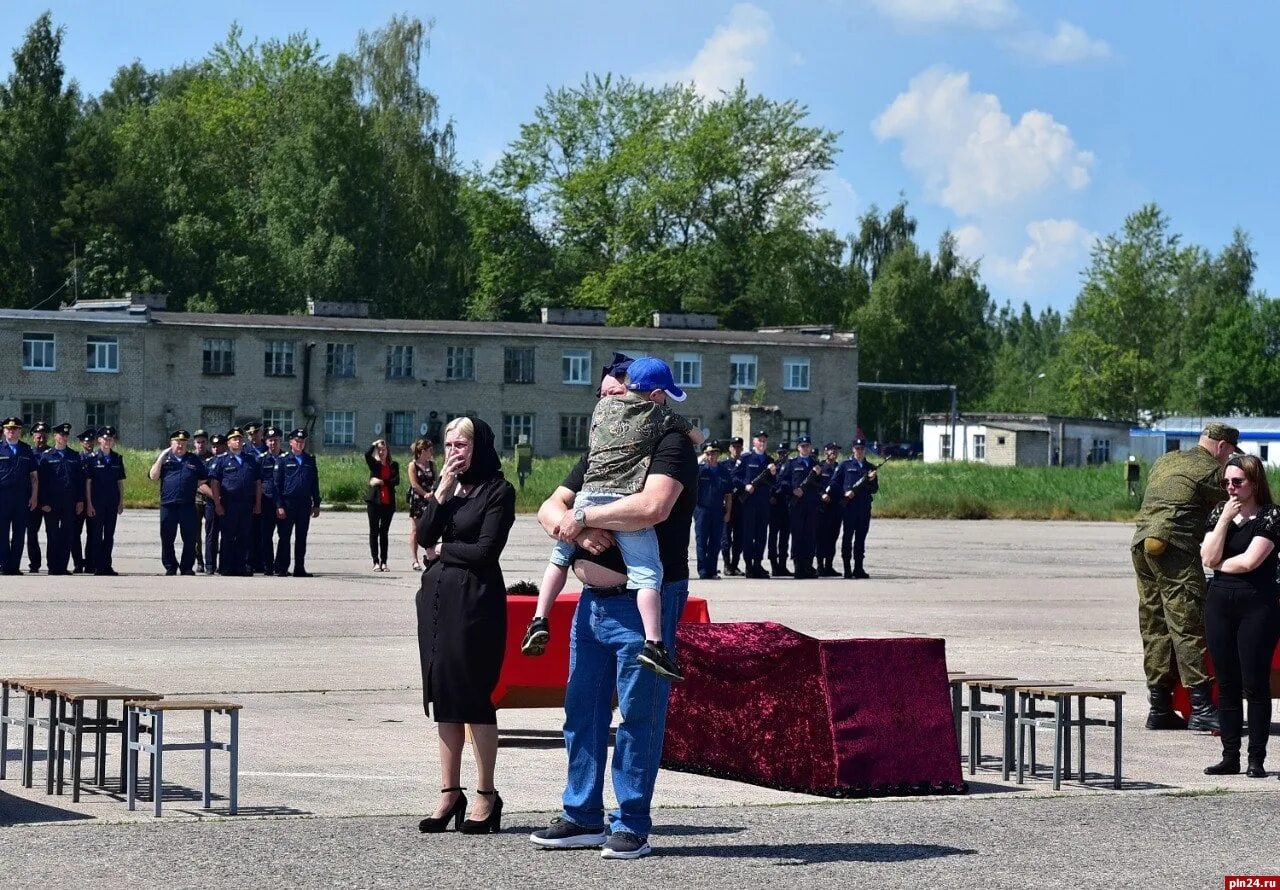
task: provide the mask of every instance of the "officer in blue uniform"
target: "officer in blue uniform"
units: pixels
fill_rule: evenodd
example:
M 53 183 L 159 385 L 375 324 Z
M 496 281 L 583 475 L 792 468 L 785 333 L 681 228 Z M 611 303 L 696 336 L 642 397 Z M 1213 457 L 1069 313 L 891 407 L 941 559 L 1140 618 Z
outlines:
M 732 488 L 729 512 L 724 527 L 721 552 L 725 568 L 725 574 L 732 576 L 741 575 L 739 564 L 742 555 L 743 533 L 743 506 L 739 499 L 740 490 L 736 481 L 737 466 L 741 457 L 744 443 L 742 437 L 732 437 L 729 441 L 728 452 L 719 462 Z
M 249 564 L 253 516 L 261 512 L 262 485 L 259 467 L 255 458 L 245 453 L 243 431 L 233 428 L 226 435 L 228 451 L 214 461 L 209 475 L 216 512 L 221 520 L 221 546 L 219 574 L 227 576 L 249 576 L 253 574 Z
M 149 478 L 160 483 L 160 525 L 163 565 L 167 576 L 174 576 L 180 569 L 183 575 L 194 575 L 194 546 L 196 531 L 194 504 L 198 488 L 208 477 L 206 466 L 200 459 L 188 451 L 190 435 L 186 429 L 176 429 L 170 435 L 171 447 L 160 452 L 149 471 Z M 175 556 L 175 539 L 180 533 L 182 541 L 181 561 Z
M 194 571 L 198 574 L 204 573 L 204 554 L 203 549 L 204 527 L 204 517 L 207 498 L 198 487 L 195 503 L 196 525 Z M 209 456 L 209 437 L 207 431 L 203 429 L 197 429 L 192 435 L 190 446 L 190 452 L 195 456 L 206 463 Z
M 249 570 L 256 573 L 264 571 L 264 563 L 270 563 L 271 552 L 263 553 L 261 543 L 262 513 L 251 514 L 246 551 Z M 257 461 L 266 448 L 262 438 L 262 425 L 255 419 L 238 427 L 244 432 L 243 453 L 245 457 Z M 263 476 L 264 487 L 266 481 Z
M 820 469 L 814 455 L 811 437 L 803 434 L 797 441 L 798 455 L 788 461 L 782 475 L 788 488 L 785 494 L 790 510 L 790 524 L 795 570 L 794 574 L 797 579 L 811 579 L 819 577 L 814 565 L 817 541 L 817 523 L 821 494 L 819 483 Z
M 844 571 L 842 576 L 847 579 L 865 579 L 870 577 L 864 569 L 865 542 L 871 517 L 871 507 L 874 494 L 878 491 L 878 481 L 876 469 L 865 459 L 866 441 L 859 437 L 853 441 L 853 456 L 839 465 L 831 492 L 833 498 L 838 496 L 842 507 L 843 532 L 841 550 Z
M 27 443 L 21 441 L 23 421 L 16 417 L 9 417 L 0 422 L 3 432 L 3 441 L 0 445 L 0 573 L 7 576 L 22 575 L 20 565 L 27 524 L 38 507 L 38 457 Z
M 76 517 L 74 534 L 71 540 L 71 557 L 75 574 L 90 573 L 94 572 L 94 566 L 87 558 L 89 554 L 86 535 L 88 519 L 88 501 L 86 498 L 86 510 Z M 84 469 L 87 475 L 88 461 L 93 457 L 98 437 L 98 429 L 90 427 L 84 430 L 76 437 L 81 446 L 78 454 L 85 463 Z
M 206 488 L 202 487 L 199 498 L 203 503 L 204 536 L 203 541 L 203 571 L 207 574 L 214 574 L 218 567 L 219 557 L 221 522 L 211 496 L 204 493 Z M 214 434 L 209 439 L 209 453 L 203 456 L 206 467 L 210 468 L 217 457 L 225 452 L 225 437 L 219 434 Z
M 48 575 L 67 575 L 76 520 L 85 511 L 85 482 L 82 459 L 79 453 L 70 447 L 71 426 L 67 422 L 53 427 L 54 447 L 42 454 L 38 468 L 40 509 L 44 515 L 46 534 Z
M 836 552 L 843 511 L 837 497 L 833 498 L 830 492 L 831 487 L 840 463 L 839 456 L 839 447 L 837 443 L 829 442 L 824 446 L 824 458 L 819 464 L 821 479 L 820 483 L 821 501 L 819 508 L 817 524 L 817 570 L 819 577 L 839 577 L 840 573 L 834 569 L 833 564 Z
M 264 507 L 260 517 L 255 517 L 257 528 L 257 545 L 254 552 L 255 558 L 252 562 L 253 569 L 269 575 L 275 574 L 276 550 L 273 540 L 278 524 L 276 507 L 275 468 L 279 459 L 283 457 L 280 447 L 282 431 L 273 425 L 265 428 L 265 448 L 259 452 L 257 458 L 262 484 L 262 499 Z
M 244 434 L 243 451 L 248 456 L 255 457 L 261 454 L 265 448 L 262 435 L 262 426 L 258 421 L 254 420 L 240 427 Z
M 38 505 L 32 507 L 27 524 L 28 571 L 32 574 L 38 573 L 42 565 L 42 553 L 39 540 L 39 532 L 44 520 L 44 514 Z M 37 460 L 51 448 L 48 444 L 49 424 L 41 419 L 32 425 L 32 452 Z
M 791 448 L 790 442 L 782 442 L 776 460 L 778 475 L 771 492 L 768 537 L 768 552 L 771 565 L 771 573 L 773 577 L 792 577 L 793 573 L 786 565 L 791 534 L 790 527 L 790 493 L 791 487 L 784 477 L 783 469 L 789 460 Z
M 771 577 L 761 566 L 767 541 L 770 506 L 770 498 L 778 467 L 767 453 L 768 435 L 763 429 L 753 435 L 751 451 L 745 453 L 739 461 L 735 474 L 735 484 L 741 491 L 740 505 L 743 511 L 743 550 L 746 567 L 745 574 L 748 578 L 762 579 Z
M 274 573 L 281 576 L 289 574 L 289 556 L 290 538 L 295 532 L 293 570 L 293 577 L 312 577 L 304 568 L 310 519 L 318 517 L 321 503 L 317 467 L 314 456 L 305 451 L 307 432 L 304 428 L 293 429 L 289 436 L 290 453 L 279 457 L 274 463 L 274 514 L 279 526 L 279 540 L 275 558 Z
M 118 432 L 114 427 L 107 426 L 98 431 L 98 451 L 84 462 L 87 485 L 86 495 L 89 537 L 86 550 L 87 564 L 93 566 L 93 574 L 101 576 L 113 576 L 117 574 L 112 565 L 114 538 L 118 515 L 123 512 L 123 493 L 126 474 L 124 462 L 121 456 L 113 451 Z
M 719 460 L 720 450 L 716 442 L 707 442 L 703 449 L 704 459 L 698 469 L 698 488 L 694 519 L 698 577 L 707 580 L 719 578 L 718 563 L 726 518 L 729 512 L 732 498 L 732 484 L 731 477 Z

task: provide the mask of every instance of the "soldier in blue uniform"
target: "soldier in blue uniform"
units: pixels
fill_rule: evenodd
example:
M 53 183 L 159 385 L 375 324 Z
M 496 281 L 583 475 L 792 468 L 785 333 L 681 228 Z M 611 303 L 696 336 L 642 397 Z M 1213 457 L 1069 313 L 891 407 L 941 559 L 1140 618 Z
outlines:
M 761 565 L 767 541 L 770 504 L 770 497 L 778 467 L 767 453 L 768 435 L 764 430 L 758 430 L 752 438 L 752 449 L 739 460 L 735 475 L 735 484 L 741 491 L 740 505 L 743 511 L 743 550 L 746 567 L 745 577 L 761 579 L 770 577 Z
M 289 434 L 290 453 L 277 459 L 274 465 L 274 515 L 279 524 L 279 542 L 275 557 L 275 575 L 288 575 L 290 538 L 295 532 L 293 571 L 293 577 L 312 577 L 304 568 L 310 519 L 318 517 L 321 501 L 315 457 L 306 451 L 307 430 L 298 427 Z
M 27 537 L 28 571 L 32 574 L 38 573 L 42 565 L 42 553 L 39 540 L 39 532 L 44 520 L 44 514 L 37 504 L 31 508 L 26 531 Z M 48 442 L 49 424 L 43 420 L 36 420 L 31 428 L 32 438 L 31 450 L 37 461 L 49 448 Z
M 204 527 L 203 546 L 203 571 L 207 574 L 214 574 L 218 566 L 220 541 L 221 521 L 217 513 L 207 485 L 200 488 L 198 502 L 202 502 Z M 211 467 L 215 459 L 225 452 L 225 437 L 215 433 L 209 439 L 209 453 L 203 457 L 206 467 Z
M 248 456 L 255 457 L 261 454 L 265 447 L 262 435 L 262 426 L 258 421 L 254 420 L 240 427 L 244 434 L 243 451 Z
M 743 450 L 743 438 L 733 436 L 729 441 L 728 454 L 720 460 L 720 464 L 733 490 L 730 499 L 730 508 L 724 526 L 721 551 L 725 568 L 725 574 L 732 576 L 741 575 L 739 567 L 743 545 L 743 506 L 738 497 L 740 491 L 736 479 L 737 466 Z
M 89 535 L 86 552 L 87 564 L 93 566 L 93 574 L 101 576 L 113 576 L 117 574 L 112 565 L 114 538 L 118 515 L 123 512 L 123 494 L 126 475 L 124 462 L 121 456 L 113 451 L 118 430 L 108 425 L 99 431 L 97 452 L 85 461 L 87 514 Z
M 88 560 L 89 552 L 86 535 L 88 519 L 88 501 L 86 497 L 86 509 L 76 518 L 74 534 L 71 541 L 71 559 L 74 566 L 74 573 L 78 574 L 94 572 L 94 565 Z M 84 430 L 77 436 L 80 446 L 79 456 L 85 463 L 84 468 L 87 474 L 88 462 L 94 456 L 99 430 L 91 427 Z
M 275 470 L 279 459 L 283 457 L 280 446 L 282 431 L 273 425 L 265 428 L 265 448 L 260 451 L 257 458 L 262 484 L 262 500 L 264 507 L 260 516 L 255 518 L 257 527 L 257 544 L 252 562 L 253 569 L 269 575 L 275 574 L 276 550 L 273 540 L 278 524 L 276 505 Z
M 219 574 L 229 576 L 249 576 L 253 574 L 249 564 L 253 516 L 261 513 L 262 484 L 257 461 L 244 451 L 244 435 L 240 429 L 231 429 L 226 436 L 228 451 L 215 460 L 210 471 L 211 489 L 216 511 L 221 521 L 221 546 Z
M 195 504 L 196 526 L 194 571 L 198 574 L 204 573 L 204 554 L 203 550 L 204 528 L 204 517 L 207 498 L 198 487 Z M 210 453 L 209 448 L 209 437 L 207 431 L 203 429 L 197 429 L 192 435 L 190 446 L 190 450 L 192 454 L 207 464 Z
M 790 524 L 790 493 L 791 487 L 784 477 L 783 470 L 790 457 L 791 445 L 787 442 L 782 442 L 776 460 L 778 474 L 771 493 L 770 504 L 768 538 L 768 551 L 772 577 L 792 577 L 793 573 L 787 566 L 789 544 L 791 535 Z
M 865 579 L 870 576 L 864 570 L 865 541 L 869 527 L 873 496 L 878 490 L 877 472 L 865 458 L 866 441 L 859 437 L 853 441 L 853 456 L 840 464 L 830 494 L 842 504 L 843 532 L 841 550 L 844 571 L 842 576 L 847 579 Z
M 698 574 L 701 579 L 708 580 L 719 578 L 718 563 L 723 535 L 732 497 L 732 483 L 730 475 L 719 461 L 720 450 L 716 442 L 708 442 L 703 447 L 704 459 L 698 469 L 698 487 L 695 511 L 695 536 Z
M 264 554 L 261 547 L 262 523 L 263 515 L 259 513 L 251 514 L 246 550 L 247 554 L 247 562 L 250 572 L 264 572 L 264 563 L 271 563 L 271 551 Z M 266 448 L 262 436 L 262 425 L 255 419 L 238 427 L 244 432 L 243 452 L 244 456 L 257 462 Z M 262 469 L 259 465 L 260 477 Z M 265 487 L 265 477 L 262 478 Z
M 38 457 L 27 443 L 21 441 L 23 421 L 16 417 L 9 417 L 0 422 L 3 432 L 3 441 L 0 445 L 0 572 L 6 576 L 21 575 L 20 565 L 27 524 L 38 507 Z
M 64 423 L 52 428 L 55 446 L 41 455 L 38 468 L 39 482 L 39 504 L 44 517 L 46 532 L 48 571 L 49 575 L 67 575 L 71 554 L 71 544 L 75 531 L 76 517 L 83 513 L 85 508 L 85 483 L 81 456 L 69 446 L 71 424 Z
M 820 469 L 814 455 L 811 437 L 804 434 L 797 439 L 798 455 L 788 461 L 781 475 L 787 488 L 784 494 L 790 509 L 790 526 L 795 569 L 794 576 L 798 579 L 811 579 L 819 577 L 814 565 L 817 541 L 817 522 L 821 494 L 819 485 Z
M 171 447 L 160 452 L 149 471 L 149 478 L 160 483 L 160 526 L 163 564 L 166 575 L 174 576 L 180 569 L 183 575 L 194 575 L 194 547 L 196 532 L 194 505 L 197 489 L 208 476 L 205 464 L 188 450 L 190 435 L 186 429 L 176 429 L 170 435 Z M 175 556 L 175 539 L 180 533 L 182 541 L 181 560 Z
M 839 447 L 837 443 L 829 442 L 824 446 L 824 459 L 819 465 L 821 477 L 820 486 L 821 496 L 817 524 L 817 570 L 819 577 L 839 577 L 840 573 L 833 566 L 842 518 L 842 508 L 837 498 L 833 498 L 830 492 L 831 486 L 840 463 L 839 456 Z

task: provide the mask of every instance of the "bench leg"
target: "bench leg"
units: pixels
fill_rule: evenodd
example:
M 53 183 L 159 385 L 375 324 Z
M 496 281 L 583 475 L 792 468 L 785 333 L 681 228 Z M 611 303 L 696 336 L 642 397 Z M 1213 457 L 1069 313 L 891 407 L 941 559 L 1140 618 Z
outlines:
M 203 785 L 202 808 L 208 810 L 211 806 L 211 720 L 212 716 L 211 711 L 206 709 L 203 713 L 204 744 L 203 759 Z
M 138 713 L 134 708 L 125 708 L 125 721 L 126 725 L 124 749 L 122 756 L 127 772 L 126 782 L 127 808 L 131 811 L 136 810 L 137 769 Z
M 7 778 L 7 762 L 8 724 L 10 701 L 10 688 L 8 683 L 0 684 L 0 724 L 0 780 Z
M 106 787 L 106 731 L 105 726 L 108 710 L 108 703 L 104 700 L 98 703 L 97 714 L 98 727 L 96 739 L 94 781 L 100 787 Z
M 1064 730 L 1064 702 L 1062 698 L 1055 698 L 1055 736 L 1053 768 L 1053 787 L 1055 791 L 1060 790 L 1062 774 L 1063 742 Z
M 31 788 L 33 784 L 33 762 L 35 727 L 35 696 L 33 692 L 27 692 L 24 728 L 23 751 L 22 766 L 23 770 L 22 783 L 24 787 Z
M 1081 784 L 1085 783 L 1087 775 L 1086 770 L 1086 732 L 1087 718 L 1086 697 L 1082 696 L 1078 700 L 1078 718 L 1079 722 L 1078 731 L 1078 777 Z
M 229 814 L 236 815 L 238 811 L 238 710 L 231 710 L 230 717 L 229 759 L 230 763 L 229 808 Z
M 962 688 L 961 684 L 953 684 L 951 687 L 951 693 L 953 716 L 953 720 L 956 736 L 959 756 L 963 757 L 962 726 L 963 701 Z
M 83 749 L 83 717 L 84 705 L 82 701 L 76 701 L 73 706 L 73 724 L 74 728 L 71 747 L 72 755 L 72 803 L 78 803 L 80 794 L 81 772 Z
M 1071 730 L 1073 709 L 1071 696 L 1067 696 L 1062 699 L 1064 718 L 1062 741 L 1063 750 L 1062 761 L 1062 772 L 1064 778 L 1070 780 L 1072 776 L 1072 752 Z
M 1014 741 L 1013 736 L 1015 705 L 1015 696 L 1013 690 L 1009 690 L 1003 696 L 1003 727 L 1002 780 L 1007 782 L 1010 776 L 1012 764 Z
M 1122 735 L 1123 731 L 1122 716 L 1122 699 L 1117 696 L 1114 700 L 1115 704 L 1114 717 L 1114 763 L 1113 788 L 1117 790 L 1121 789 L 1122 765 Z
M 58 711 L 57 744 L 57 758 L 56 769 L 57 775 L 56 784 L 59 797 L 63 792 L 64 784 L 64 759 L 66 751 L 65 740 L 65 735 L 60 726 L 66 718 L 66 703 L 59 696 Z
M 981 721 L 978 716 L 980 712 L 980 691 L 972 685 L 969 689 L 969 774 L 974 775 L 981 756 L 981 730 L 980 725 Z
M 152 720 L 152 743 L 154 750 L 152 756 L 152 780 L 153 812 L 155 817 L 160 817 L 162 808 L 163 725 L 163 711 L 155 711 Z

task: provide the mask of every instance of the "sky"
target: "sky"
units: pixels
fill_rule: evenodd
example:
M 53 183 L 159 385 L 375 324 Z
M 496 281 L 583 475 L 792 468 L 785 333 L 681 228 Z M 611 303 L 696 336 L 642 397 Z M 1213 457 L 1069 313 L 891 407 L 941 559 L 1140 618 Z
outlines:
M 202 58 L 236 21 L 248 37 L 283 37 L 303 30 L 333 55 L 353 48 L 359 30 L 374 30 L 398 13 L 435 21 L 422 79 L 456 127 L 459 162 L 489 168 L 551 88 L 577 84 L 588 74 L 611 72 L 655 83 L 685 80 L 710 97 L 744 79 L 750 91 L 807 105 L 811 123 L 839 132 L 837 166 L 822 178 L 828 206 L 820 223 L 847 235 L 872 204 L 886 209 L 905 196 L 926 245 L 950 228 L 964 254 L 979 261 L 994 300 L 1069 311 L 1095 239 L 1119 230 L 1126 216 L 1148 202 L 1158 202 L 1184 240 L 1218 251 L 1238 226 L 1250 234 L 1259 259 L 1258 288 L 1280 296 L 1280 179 L 1275 160 L 1280 139 L 1280 55 L 1274 51 L 1280 4 L 1265 0 L 1213 3 L 1172 0 L 1037 2 L 1030 0 L 834 0 L 730 2 L 675 0 L 582 0 L 423 2 L 280 0 L 42 2 L 0 0 L 0 43 L 10 51 L 45 8 L 66 31 L 62 55 L 68 72 L 88 95 L 102 91 L 118 66 L 137 60 L 155 70 Z M 7 56 L 0 61 L 2 76 L 13 66 Z

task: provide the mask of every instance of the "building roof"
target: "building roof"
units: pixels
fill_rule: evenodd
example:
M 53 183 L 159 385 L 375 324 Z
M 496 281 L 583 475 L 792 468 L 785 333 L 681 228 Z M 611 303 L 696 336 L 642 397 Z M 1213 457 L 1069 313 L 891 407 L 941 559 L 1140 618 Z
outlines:
M 1014 421 L 1005 421 L 1003 422 L 986 422 L 986 426 L 993 429 L 1018 433 L 1019 432 L 1028 432 L 1047 433 L 1049 432 L 1047 424 L 1042 424 L 1026 423 Z
M 958 423 L 991 425 L 1004 429 L 1014 429 L 1009 424 L 1021 424 L 1028 429 L 1046 430 L 1049 425 L 1062 423 L 1079 425 L 1108 426 L 1126 430 L 1136 425 L 1129 421 L 1050 414 L 1024 413 L 994 413 L 965 412 L 956 417 Z M 939 424 L 949 424 L 951 419 L 950 414 L 945 411 L 919 415 L 922 423 Z
M 1152 430 L 1169 434 L 1198 436 L 1206 424 L 1212 422 L 1221 422 L 1237 428 L 1243 433 L 1280 433 L 1280 417 L 1240 417 L 1218 416 L 1169 416 L 1153 424 Z

